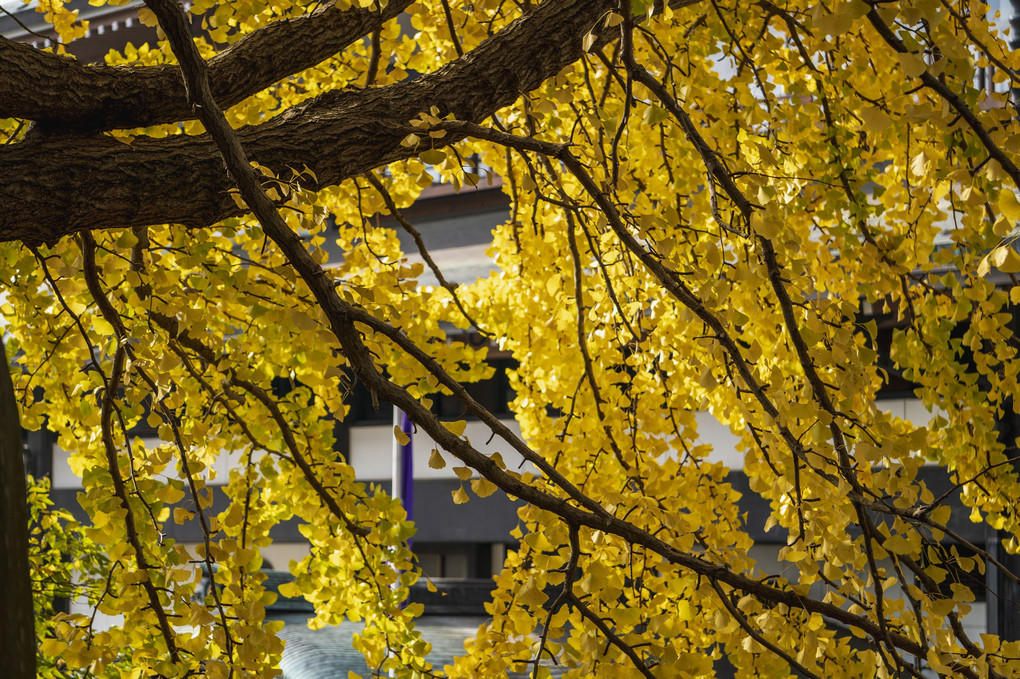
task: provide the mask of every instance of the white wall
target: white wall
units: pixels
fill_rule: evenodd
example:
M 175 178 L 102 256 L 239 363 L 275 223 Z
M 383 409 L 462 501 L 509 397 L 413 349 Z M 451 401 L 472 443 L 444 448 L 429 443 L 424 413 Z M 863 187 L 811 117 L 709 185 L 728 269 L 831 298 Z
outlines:
M 81 489 L 81 482 L 79 478 L 72 470 L 70 463 L 71 453 L 54 444 L 52 451 L 52 489 Z M 229 473 L 231 469 L 240 468 L 243 461 L 243 454 L 236 451 L 223 451 L 217 457 L 213 464 L 197 476 L 205 479 L 209 485 L 216 486 L 225 485 L 229 479 Z M 182 475 L 177 472 L 176 462 L 177 458 L 176 453 L 164 472 L 164 478 L 182 479 Z M 144 438 L 140 440 L 146 448 L 152 449 L 160 445 L 161 441 L 156 438 Z
M 374 481 L 391 479 L 391 458 L 394 435 L 391 425 L 353 426 L 350 431 L 351 462 L 359 480 Z M 708 412 L 698 412 L 696 417 L 701 443 L 711 444 L 713 449 L 708 459 L 713 462 L 720 462 L 737 471 L 743 467 L 743 454 L 736 450 L 738 438 Z M 444 469 L 431 469 L 428 464 L 435 442 L 421 430 L 413 433 L 414 457 L 414 478 L 419 479 L 455 479 L 452 468 L 459 465 L 451 455 L 443 454 L 448 464 Z M 465 434 L 479 450 L 486 454 L 500 453 L 508 468 L 534 470 L 529 466 L 522 466 L 523 458 L 501 439 L 494 438 L 491 442 L 489 429 L 482 422 L 474 421 L 467 424 Z M 917 398 L 902 398 L 878 401 L 878 407 L 918 426 L 926 425 L 933 416 Z M 53 488 L 58 489 L 76 489 L 81 487 L 80 480 L 71 470 L 68 452 L 55 445 L 53 449 Z M 230 469 L 239 467 L 242 461 L 241 453 L 227 451 L 219 456 L 211 469 L 215 471 L 215 477 L 208 481 L 210 485 L 224 485 L 229 478 Z M 520 435 L 520 428 L 514 420 L 500 420 L 515 434 Z M 160 443 L 156 438 L 142 439 L 146 446 L 154 447 Z M 172 466 L 168 468 L 169 475 L 178 478 Z
M 392 425 L 356 426 L 350 429 L 350 461 L 359 480 L 388 480 L 392 478 L 392 450 L 394 434 Z M 499 452 L 508 469 L 519 471 L 534 471 L 530 465 L 523 465 L 523 458 L 504 441 L 494 436 L 490 442 L 491 433 L 484 423 L 476 421 L 467 423 L 464 434 L 479 451 L 489 455 Z M 433 449 L 437 447 L 434 441 L 423 431 L 417 430 L 412 435 L 415 479 L 450 479 L 457 478 L 451 468 L 463 465 L 449 453 L 442 453 L 447 466 L 442 469 L 432 469 L 428 464 Z M 521 435 L 519 426 L 514 420 L 500 420 L 517 435 Z
M 712 450 L 707 459 L 712 462 L 719 462 L 734 470 L 743 469 L 744 458 L 743 453 L 737 451 L 736 447 L 739 440 L 730 430 L 728 426 L 721 424 L 710 412 L 699 412 L 695 414 L 699 435 L 699 443 L 712 445 Z M 933 413 L 925 408 L 920 399 L 912 398 L 896 398 L 877 401 L 876 405 L 879 409 L 910 422 L 916 426 L 924 426 L 934 417 Z

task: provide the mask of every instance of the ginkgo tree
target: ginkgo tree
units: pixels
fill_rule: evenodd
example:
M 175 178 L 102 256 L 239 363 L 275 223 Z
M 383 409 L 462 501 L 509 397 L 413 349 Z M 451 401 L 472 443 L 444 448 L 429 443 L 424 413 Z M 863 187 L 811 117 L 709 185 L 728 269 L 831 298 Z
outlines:
M 0 38 L 1 310 L 22 426 L 53 428 L 82 480 L 89 539 L 110 559 L 93 606 L 124 621 L 100 631 L 89 616 L 58 615 L 39 646 L 65 676 L 274 677 L 281 650 L 259 567 L 270 526 L 297 516 L 312 547 L 289 588 L 315 604 L 317 624 L 363 620 L 356 644 L 376 672 L 401 676 L 499 677 L 504 675 L 658 677 L 711 676 L 725 659 L 740 677 L 1020 677 L 1020 642 L 963 626 L 974 595 L 958 574 L 994 572 L 1004 595 L 1018 584 L 1017 445 L 1004 425 L 1017 410 L 1016 278 L 1020 132 L 1010 91 L 1020 86 L 1020 65 L 979 1 L 495 0 L 194 1 L 186 11 L 171 0 L 147 0 L 139 18 L 160 27 L 160 43 L 108 54 L 106 65 L 90 65 Z M 405 598 L 418 573 L 406 541 L 413 531 L 400 504 L 360 482 L 333 444 L 333 423 L 347 415 L 354 380 L 407 415 L 442 448 L 432 463 L 454 465 L 465 482 L 456 502 L 501 491 L 521 500 L 519 543 L 495 581 L 489 618 L 453 665 L 433 668 Z M 407 264 L 395 235 L 370 218 L 387 213 L 413 232 L 402 211 L 437 179 L 468 191 L 489 173 L 502 179 L 512 210 L 491 244 L 498 273 L 457 287 L 421 252 L 441 286 L 418 285 L 424 266 Z M 769 502 L 768 523 L 787 535 L 780 575 L 756 565 L 738 494 L 698 433 L 698 412 L 709 412 L 738 436 L 750 489 Z M 470 397 L 463 384 L 486 376 L 485 351 L 451 338 L 450 326 L 486 337 L 519 362 L 511 376 L 521 437 Z M 449 394 L 531 465 L 512 469 L 434 415 L 431 398 Z M 892 377 L 909 381 L 934 418 L 920 427 L 883 410 L 875 396 Z M 226 450 L 241 456 L 224 489 L 230 506 L 214 514 L 202 471 Z M 73 11 L 54 0 L 37 5 L 67 44 L 85 33 Z M 944 468 L 962 498 L 956 509 L 918 477 L 923 464 Z M 197 520 L 205 538 L 195 550 L 162 538 L 163 525 Z M 995 536 L 977 545 L 954 529 L 951 516 L 962 511 Z M 896 329 L 881 356 L 873 310 L 884 309 Z M 146 447 L 130 430 L 143 420 L 158 431 L 160 445 Z M 270 387 L 281 375 L 297 386 L 284 396 Z M 196 596 L 204 572 L 215 585 Z M 327 239 L 343 253 L 330 261 Z

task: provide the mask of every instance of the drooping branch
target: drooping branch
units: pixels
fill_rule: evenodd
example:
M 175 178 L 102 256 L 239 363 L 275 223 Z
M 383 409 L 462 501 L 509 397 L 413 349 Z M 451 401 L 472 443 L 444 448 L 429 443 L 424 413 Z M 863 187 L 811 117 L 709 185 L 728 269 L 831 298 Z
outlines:
M 369 173 L 366 178 L 383 200 L 391 215 L 401 227 L 407 233 L 413 238 L 419 253 L 439 283 L 449 294 L 464 318 L 483 336 L 492 337 L 474 319 L 472 315 L 467 311 L 456 290 L 456 286 L 448 281 L 429 253 L 420 232 L 410 223 L 397 206 L 390 192 L 374 174 Z
M 1013 181 L 1014 185 L 1020 188 L 1020 170 L 1010 157 L 993 139 L 989 131 L 972 109 L 959 95 L 948 87 L 945 82 L 929 72 L 927 68 L 918 76 L 924 86 L 937 93 L 966 123 L 971 130 L 978 138 L 990 157 L 996 160 Z M 866 16 L 871 24 L 881 37 L 899 54 L 911 54 L 911 51 L 889 26 L 884 22 L 873 4 Z
M 371 389 L 402 410 L 443 448 L 509 494 L 555 514 L 571 526 L 585 526 L 610 533 L 655 552 L 671 563 L 773 602 L 821 614 L 857 628 L 876 638 L 881 630 L 874 623 L 831 604 L 802 597 L 795 592 L 764 584 L 671 546 L 643 529 L 613 515 L 589 499 L 581 504 L 586 507 L 595 504 L 594 511 L 588 511 L 547 493 L 503 469 L 496 461 L 477 450 L 465 439 L 455 434 L 405 389 L 398 386 L 380 373 L 355 324 L 360 311 L 340 297 L 331 278 L 309 254 L 299 236 L 289 229 L 258 183 L 239 136 L 231 129 L 209 93 L 208 76 L 197 50 L 181 38 L 181 19 L 170 0 L 147 0 L 170 37 L 204 124 L 210 129 L 244 200 L 249 204 L 270 238 L 278 245 L 315 297 L 355 374 Z M 917 644 L 903 635 L 887 634 L 889 642 L 915 655 L 923 650 Z M 964 671 L 970 679 L 977 675 Z
M 94 130 L 137 127 L 192 119 L 196 117 L 187 101 L 179 71 L 175 65 L 116 67 L 94 64 L 88 65 L 0 37 L 0 116 L 37 120 L 48 128 Z M 288 76 L 318 64 L 400 14 L 413 0 L 391 0 L 381 12 L 357 7 L 341 9 L 332 2 L 305 16 L 273 22 L 239 40 L 209 61 L 215 99 L 224 109 Z
M 116 393 L 122 387 L 127 368 L 128 348 L 127 343 L 120 343 L 114 354 L 112 368 L 103 393 L 101 409 L 101 438 L 115 496 L 124 512 L 125 535 L 133 551 L 138 572 L 142 575 L 139 584 L 145 593 L 171 660 L 175 663 L 180 662 L 180 653 L 169 617 L 160 598 L 159 589 L 152 576 L 152 571 L 158 571 L 161 566 L 150 561 L 137 525 L 129 497 L 130 492 L 121 470 L 118 447 L 114 437 L 114 412 L 116 408 Z M 95 258 L 96 244 L 90 233 L 83 234 L 82 255 L 85 281 L 104 318 L 115 328 L 119 337 L 126 337 L 121 319 L 101 288 L 100 277 Z

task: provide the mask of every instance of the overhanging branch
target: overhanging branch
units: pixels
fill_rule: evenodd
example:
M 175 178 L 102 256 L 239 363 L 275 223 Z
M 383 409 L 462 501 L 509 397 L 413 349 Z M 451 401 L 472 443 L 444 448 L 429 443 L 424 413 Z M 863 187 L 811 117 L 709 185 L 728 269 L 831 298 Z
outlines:
M 250 158 L 286 176 L 286 168 L 307 166 L 317 174 L 319 188 L 336 184 L 390 162 L 415 155 L 399 143 L 411 130 L 408 122 L 433 106 L 463 121 L 481 122 L 581 57 L 583 36 L 615 5 L 609 0 L 549 0 L 463 56 L 431 74 L 378 89 L 332 91 L 295 107 L 264 124 L 239 130 L 240 139 Z M 129 146 L 109 137 L 92 135 L 40 138 L 0 148 L 0 191 L 5 197 L 5 209 L 0 212 L 0 241 L 51 242 L 80 230 L 176 223 L 197 228 L 241 213 L 227 192 L 232 185 L 209 136 L 175 136 L 162 139 L 136 138 Z M 435 145 L 450 144 L 463 138 L 452 133 Z M 691 5 L 697 0 L 676 0 L 670 6 Z
M 100 130 L 137 127 L 192 119 L 196 116 L 187 102 L 178 67 L 172 65 L 121 67 L 83 64 L 76 60 L 41 51 L 0 37 L 0 117 L 28 118 L 53 129 Z M 286 77 L 320 63 L 400 14 L 413 0 L 391 0 L 380 12 L 356 7 L 340 9 L 332 2 L 305 16 L 273 22 L 239 40 L 209 61 L 216 101 L 225 109 Z

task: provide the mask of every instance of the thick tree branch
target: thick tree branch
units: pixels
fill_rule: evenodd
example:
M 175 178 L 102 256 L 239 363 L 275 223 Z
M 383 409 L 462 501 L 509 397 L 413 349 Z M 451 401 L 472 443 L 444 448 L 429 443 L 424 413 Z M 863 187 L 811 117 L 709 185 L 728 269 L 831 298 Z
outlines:
M 432 106 L 463 121 L 481 122 L 581 57 L 583 37 L 614 4 L 608 0 L 549 0 L 469 53 L 431 74 L 379 89 L 332 91 L 295 107 L 264 124 L 237 131 L 248 157 L 286 176 L 286 168 L 307 166 L 317 174 L 318 184 L 310 189 L 334 185 L 390 162 L 413 156 L 415 152 L 399 143 L 412 130 L 407 122 Z M 0 214 L 0 242 L 48 243 L 83 229 L 119 228 L 174 222 L 193 227 L 207 226 L 242 212 L 226 192 L 232 185 L 209 135 L 191 137 L 180 135 L 162 139 L 137 138 L 129 145 L 105 136 L 44 138 L 0 148 L 0 188 L 6 204 Z M 455 133 L 435 142 L 437 146 L 457 142 L 464 136 Z M 676 0 L 671 6 L 691 5 L 698 0 Z
M 187 100 L 177 66 L 116 67 L 83 64 L 73 59 L 41 51 L 0 37 L 0 116 L 37 120 L 47 128 L 94 130 L 137 127 L 196 118 Z M 307 15 L 275 22 L 242 38 L 209 61 L 214 97 L 224 109 L 288 76 L 320 63 L 400 14 L 413 0 L 391 0 L 381 12 L 360 8 L 340 9 L 332 2 Z

